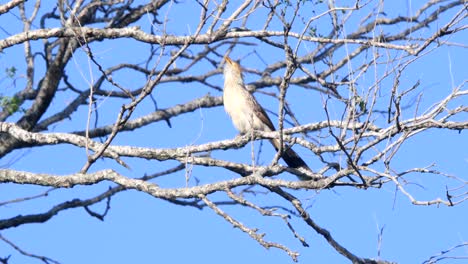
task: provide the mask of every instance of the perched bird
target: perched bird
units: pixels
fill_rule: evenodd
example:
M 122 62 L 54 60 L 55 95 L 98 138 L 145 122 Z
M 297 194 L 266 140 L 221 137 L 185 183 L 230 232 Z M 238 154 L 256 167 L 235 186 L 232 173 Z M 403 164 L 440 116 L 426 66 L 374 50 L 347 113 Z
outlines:
M 240 65 L 226 56 L 225 58 L 224 75 L 224 87 L 223 98 L 225 111 L 227 112 L 236 128 L 241 134 L 245 134 L 253 130 L 266 131 L 275 131 L 275 128 L 271 120 L 252 94 L 245 88 L 245 86 Z M 300 156 L 286 144 L 283 148 L 282 158 L 289 167 L 297 169 L 302 172 L 311 172 L 311 170 Z M 280 147 L 280 139 L 270 139 L 270 141 L 276 150 L 278 151 Z M 310 180 L 310 178 L 305 176 L 297 176 L 302 180 Z

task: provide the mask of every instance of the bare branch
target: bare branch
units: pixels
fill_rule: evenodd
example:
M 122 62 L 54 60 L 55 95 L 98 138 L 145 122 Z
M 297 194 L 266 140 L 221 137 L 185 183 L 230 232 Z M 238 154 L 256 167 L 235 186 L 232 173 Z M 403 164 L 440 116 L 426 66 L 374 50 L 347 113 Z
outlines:
M 266 234 L 259 234 L 257 229 L 252 229 L 247 227 L 238 221 L 233 218 L 228 214 L 223 211 L 212 202 L 206 198 L 207 197 L 203 195 L 198 196 L 216 213 L 222 217 L 227 221 L 237 228 L 246 233 L 255 240 L 261 245 L 267 249 L 271 248 L 271 247 L 280 249 L 284 251 L 291 257 L 294 262 L 298 262 L 297 257 L 300 255 L 296 252 L 292 251 L 288 248 L 283 245 L 278 243 L 265 241 L 263 238 Z
M 51 263 L 59 264 L 61 263 L 57 261 L 45 256 L 38 255 L 31 253 L 28 252 L 22 249 L 17 245 L 3 236 L 4 235 L 0 234 L 0 239 L 12 247 L 21 254 L 25 256 L 40 260 L 41 261 L 44 263 L 48 264 Z

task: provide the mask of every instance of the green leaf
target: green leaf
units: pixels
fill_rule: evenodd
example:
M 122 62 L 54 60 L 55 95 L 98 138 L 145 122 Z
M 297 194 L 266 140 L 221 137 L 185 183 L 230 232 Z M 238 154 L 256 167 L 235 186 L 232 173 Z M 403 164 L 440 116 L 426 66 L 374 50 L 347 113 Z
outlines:
M 9 68 L 6 68 L 6 75 L 10 78 L 14 78 L 16 74 L 17 70 L 18 69 L 13 66 Z
M 4 108 L 3 109 L 3 111 L 7 111 L 10 114 L 12 114 L 18 111 L 20 107 L 20 102 L 19 98 L 16 97 L 2 96 L 0 98 L 0 107 Z

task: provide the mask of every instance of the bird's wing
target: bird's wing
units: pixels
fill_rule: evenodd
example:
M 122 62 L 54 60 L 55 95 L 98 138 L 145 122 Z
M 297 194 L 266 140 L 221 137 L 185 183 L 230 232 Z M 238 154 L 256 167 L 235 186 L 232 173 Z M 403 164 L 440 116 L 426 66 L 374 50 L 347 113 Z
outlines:
M 248 101 L 252 103 L 252 107 L 254 111 L 254 112 L 261 121 L 269 127 L 271 131 L 275 131 L 275 128 L 272 122 L 268 116 L 265 111 L 252 94 L 250 94 L 246 88 L 245 90 L 251 98 L 252 99 Z

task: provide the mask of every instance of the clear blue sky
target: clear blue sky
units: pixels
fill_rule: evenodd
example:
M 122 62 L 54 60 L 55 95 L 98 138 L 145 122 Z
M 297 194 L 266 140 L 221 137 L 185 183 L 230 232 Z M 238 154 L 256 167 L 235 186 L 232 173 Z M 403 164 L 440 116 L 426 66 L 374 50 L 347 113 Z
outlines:
M 104 222 L 91 217 L 82 208 L 63 211 L 44 224 L 31 224 L 3 231 L 3 235 L 29 252 L 46 256 L 64 263 L 292 263 L 290 256 L 277 249 L 266 250 L 244 233 L 233 227 L 209 209 L 201 210 L 173 205 L 136 191 L 126 191 L 112 197 L 111 209 Z M 377 257 L 379 228 L 384 227 L 381 254 L 383 259 L 406 263 L 419 263 L 432 255 L 468 240 L 468 207 L 465 203 L 452 208 L 415 206 L 401 193 L 395 194 L 395 186 L 390 184 L 380 189 L 360 190 L 348 187 L 331 190 L 298 192 L 312 217 L 318 224 L 329 230 L 336 240 L 360 257 Z M 120 133 L 113 144 L 150 147 L 175 147 L 233 138 L 238 135 L 222 107 L 203 109 L 171 119 L 172 128 L 161 122 L 130 132 Z M 393 164 L 395 168 L 425 167 L 435 162 L 438 170 L 467 180 L 468 162 L 468 137 L 466 132 L 442 131 L 431 130 L 408 140 L 403 146 Z M 410 88 L 418 79 L 422 82 L 418 91 L 425 93 L 420 109 L 425 109 L 448 94 L 452 88 L 467 79 L 466 62 L 468 53 L 460 47 L 443 47 L 427 55 L 410 66 L 403 76 L 402 88 Z M 256 227 L 267 234 L 264 239 L 284 244 L 300 252 L 299 263 L 347 263 L 321 237 L 298 219 L 291 220 L 298 232 L 305 237 L 311 247 L 303 248 L 280 219 L 268 219 L 249 209 L 228 206 L 223 208 L 249 227 Z M 65 145 L 18 150 L 1 159 L 0 166 L 16 160 L 9 168 L 62 175 L 79 171 L 86 159 L 85 150 Z M 0 207 L 0 215 L 2 219 L 22 214 L 40 213 L 65 200 L 92 198 L 114 184 L 106 183 L 52 192 L 47 198 Z M 134 63 L 143 61 L 147 55 L 148 47 L 130 40 L 120 39 L 95 43 L 91 46 L 103 68 L 122 62 Z M 154 93 L 160 109 L 194 99 L 208 93 L 218 96 L 222 93 L 200 84 L 159 84 Z M 288 91 L 288 99 L 301 123 L 319 122 L 325 119 L 320 94 L 293 88 Z M 416 184 L 408 188 L 420 200 L 445 197 L 445 186 L 454 187 L 454 182 L 432 175 L 413 174 L 408 178 Z M 123 169 L 110 159 L 98 161 L 91 171 L 112 168 L 128 177 L 138 177 L 168 168 L 168 163 L 131 159 L 126 159 L 132 170 Z M 188 34 L 194 31 L 193 21 L 199 21 L 199 8 L 196 3 L 190 8 L 181 8 L 174 4 L 170 11 L 169 33 Z M 243 58 L 241 64 L 247 68 L 264 68 L 256 55 L 247 53 L 256 50 L 269 64 L 284 56 L 280 51 L 264 46 L 248 47 L 248 52 L 236 48 L 231 55 L 234 59 Z M 81 90 L 87 88 L 86 81 L 100 76 L 95 66 L 89 69 L 85 52 L 78 51 L 66 70 L 73 82 L 82 84 Z M 17 46 L 0 53 L 0 72 L 14 65 L 20 74 L 25 72 L 23 46 Z M 40 187 L 0 184 L 0 201 L 36 194 L 46 190 Z M 83 106 L 68 119 L 53 127 L 54 133 L 85 129 L 87 107 Z M 99 125 L 105 125 L 114 121 L 122 101 L 107 100 L 99 103 Z M 194 167 L 191 175 L 205 182 L 237 176 L 220 169 Z M 214 153 L 215 157 L 248 163 L 250 159 L 250 144 L 243 149 Z M 390 17 L 409 14 L 407 1 L 386 1 L 384 11 Z M 0 15 L 0 26 L 10 33 L 21 32 L 21 22 L 12 14 Z M 114 79 L 127 87 L 138 88 L 144 83 L 144 77 L 123 72 Z M 32 263 L 32 259 L 21 256 L 0 240 L 0 258 L 12 254 L 11 263 Z M 185 172 L 181 171 L 158 181 L 161 186 L 185 186 Z M 46 117 L 66 106 L 74 97 L 67 93 L 59 93 Z M 148 114 L 155 109 L 148 98 L 139 107 L 132 118 Z M 2 94 L 12 94 L 24 85 L 24 79 L 19 79 L 15 87 L 6 87 L 6 81 L 0 82 Z M 260 102 L 270 110 L 277 111 L 277 102 L 264 95 L 256 95 Z M 260 162 L 267 164 L 274 155 L 273 149 L 265 142 Z M 299 151 L 312 167 L 317 162 L 311 153 L 298 147 Z M 359 83 L 364 91 L 375 80 L 372 72 Z M 269 196 L 247 197 L 261 204 L 273 204 Z M 450 41 L 468 44 L 467 33 L 461 33 Z M 249 21 L 249 28 L 260 29 L 264 21 Z M 105 202 L 91 207 L 100 213 L 105 207 Z M 253 81 L 259 76 L 246 73 L 246 83 Z M 339 107 L 332 105 L 336 119 L 340 116 Z M 222 76 L 211 79 L 222 87 Z M 458 251 L 459 255 L 468 256 L 467 248 Z M 199 72 L 213 70 L 212 66 L 206 65 Z M 310 48 L 304 43 L 300 52 L 305 53 Z M 210 199 L 227 199 L 221 195 L 213 195 Z M 43 71 L 38 63 L 38 78 Z M 5 32 L 0 32 L 0 38 L 8 37 Z M 466 101 L 457 100 L 458 104 L 468 105 Z M 419 7 L 419 3 L 413 2 L 413 10 Z M 148 31 L 148 24 L 142 23 L 142 28 Z M 44 0 L 44 10 L 51 4 Z M 276 92 L 276 88 L 269 88 L 265 91 Z M 432 27 L 426 30 L 433 32 L 437 29 Z M 347 32 L 352 32 L 354 28 L 346 28 Z

